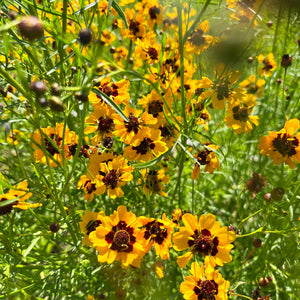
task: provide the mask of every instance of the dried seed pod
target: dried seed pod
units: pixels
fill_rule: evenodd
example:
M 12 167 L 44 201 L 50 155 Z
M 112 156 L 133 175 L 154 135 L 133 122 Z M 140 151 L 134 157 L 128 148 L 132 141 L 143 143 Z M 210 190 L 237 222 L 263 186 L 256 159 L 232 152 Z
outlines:
M 269 280 L 267 278 L 261 277 L 259 280 L 259 286 L 264 287 L 265 287 L 269 284 Z
M 280 201 L 284 195 L 285 194 L 285 190 L 283 188 L 279 187 L 275 188 L 271 191 L 271 198 L 276 201 Z
M 53 96 L 49 99 L 49 103 L 51 110 L 52 110 L 56 112 L 63 112 L 65 110 L 65 106 L 62 101 L 61 101 L 59 97 Z
M 255 248 L 259 248 L 263 245 L 263 241 L 262 243 L 261 239 L 258 238 L 254 238 L 252 244 L 253 242 L 253 244 Z
M 43 37 L 44 33 L 44 29 L 42 24 L 38 18 L 34 16 L 25 16 L 18 25 L 21 35 L 28 39 L 29 41 L 33 41 L 42 37 Z

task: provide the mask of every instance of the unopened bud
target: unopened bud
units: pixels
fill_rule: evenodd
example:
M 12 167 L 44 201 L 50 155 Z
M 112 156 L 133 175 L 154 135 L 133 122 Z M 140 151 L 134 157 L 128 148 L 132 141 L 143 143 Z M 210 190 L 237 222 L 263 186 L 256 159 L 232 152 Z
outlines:
M 89 100 L 88 96 L 85 92 L 81 91 L 79 91 L 75 93 L 75 97 L 78 101 L 87 102 Z
M 82 29 L 79 34 L 78 38 L 80 43 L 84 46 L 88 45 L 92 40 L 93 36 L 93 33 L 91 29 L 89 28 L 84 28 L 86 29 Z
M 256 238 L 253 239 L 253 244 L 255 248 L 260 248 L 263 244 L 261 240 L 262 239 Z
M 60 85 L 56 82 L 52 84 L 51 87 L 51 92 L 53 96 L 60 96 L 61 92 Z
M 63 112 L 65 110 L 65 106 L 62 101 L 61 101 L 59 97 L 53 96 L 49 99 L 49 104 L 51 109 L 56 112 Z
M 47 87 L 44 82 L 40 81 L 33 81 L 29 86 L 30 89 L 37 95 L 42 95 L 47 92 Z
M 259 280 L 259 286 L 264 287 L 265 287 L 269 284 L 269 280 L 267 278 L 261 277 Z
M 272 27 L 273 25 L 273 23 L 270 19 L 267 23 L 268 28 L 269 27 Z
M 279 187 L 275 188 L 271 191 L 271 198 L 276 201 L 280 201 L 285 193 L 285 190 L 283 188 Z
M 248 57 L 247 61 L 248 63 L 252 63 L 254 59 L 252 58 L 254 57 Z
M 42 37 L 43 37 L 44 33 L 43 25 L 42 24 L 38 18 L 34 16 L 25 16 L 18 25 L 21 35 L 28 39 L 29 41 L 33 41 Z
M 56 231 L 57 233 L 60 228 L 60 225 L 58 223 L 54 222 L 52 223 L 51 223 L 49 227 L 51 231 L 55 233 Z

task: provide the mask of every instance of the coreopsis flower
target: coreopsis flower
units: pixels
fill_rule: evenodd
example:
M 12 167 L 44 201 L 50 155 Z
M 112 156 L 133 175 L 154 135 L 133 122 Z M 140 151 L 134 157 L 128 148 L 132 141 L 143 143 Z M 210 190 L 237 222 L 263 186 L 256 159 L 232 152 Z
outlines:
M 107 216 L 102 219 L 102 223 L 96 229 L 96 230 L 90 233 L 89 238 L 93 245 L 98 250 L 98 262 L 106 262 L 109 264 L 120 260 L 122 268 L 126 268 L 131 265 L 135 267 L 140 267 L 140 263 L 145 253 L 142 243 L 142 239 L 139 238 L 140 234 L 140 230 L 138 228 L 138 224 L 136 216 L 132 212 L 128 212 L 125 206 L 119 206 L 117 210 L 111 216 Z
M 213 37 L 205 34 L 209 29 L 209 21 L 205 20 L 198 26 L 188 38 L 186 44 L 185 49 L 187 53 L 191 53 L 200 54 L 201 52 L 205 52 L 213 41 Z
M 243 131 L 247 134 L 251 132 L 253 128 L 252 123 L 258 126 L 258 121 L 259 117 L 250 115 L 255 105 L 257 104 L 255 100 L 255 96 L 249 94 L 240 101 L 238 100 L 234 102 L 227 104 L 226 115 L 224 119 L 225 123 L 226 123 L 227 127 L 232 128 L 237 134 L 241 134 Z
M 260 78 L 256 80 L 256 79 L 255 75 L 252 74 L 246 79 L 239 83 L 239 86 L 246 89 L 247 91 L 247 93 L 256 95 L 257 97 L 261 97 L 263 94 L 263 90 L 262 86 L 264 85 L 266 81 L 264 79 Z
M 175 122 L 172 124 L 168 123 L 165 118 L 162 122 L 158 128 L 160 131 L 162 140 L 166 145 L 169 150 L 174 144 L 178 138 L 179 136 L 180 130 L 179 126 Z M 174 117 L 180 122 L 181 122 L 181 117 Z
M 147 24 L 148 28 L 153 28 L 155 24 L 159 25 L 162 24 L 163 18 L 163 8 L 160 4 L 159 6 L 159 1 L 148 1 L 148 4 L 144 13 L 148 16 L 147 20 Z
M 279 164 L 283 162 L 293 169 L 297 166 L 295 163 L 300 163 L 300 133 L 296 133 L 300 127 L 298 119 L 294 118 L 286 121 L 284 128 L 277 132 L 273 131 L 268 132 L 269 135 L 261 137 L 259 141 L 258 147 L 261 151 L 259 152 L 264 155 L 269 156 L 272 158 L 274 164 Z
M 204 125 L 204 128 L 207 132 L 208 130 L 208 121 L 212 120 L 211 119 L 211 116 L 207 109 L 204 105 L 202 101 L 192 99 L 190 106 L 189 104 L 186 111 L 192 118 L 193 116 L 197 119 L 196 120 L 197 125 Z M 201 89 L 196 89 L 195 93 L 197 96 L 199 92 L 199 95 L 204 91 Z
M 101 33 L 101 35 L 100 39 L 104 46 L 108 46 L 112 44 L 111 43 L 116 39 L 116 37 L 113 33 L 108 31 L 109 30 L 104 29 Z
M 153 245 L 155 249 L 156 255 L 161 257 L 161 259 L 165 260 L 169 258 L 169 248 L 172 247 L 171 238 L 173 231 L 173 225 L 172 221 L 168 220 L 164 213 L 162 219 L 157 219 L 145 217 L 139 217 L 138 220 L 142 226 L 141 231 L 141 236 L 143 237 L 143 241 L 144 249 L 145 253 L 149 252 Z
M 121 29 L 121 33 L 124 38 L 127 37 L 135 42 L 138 38 L 142 40 L 146 33 L 145 20 L 143 14 L 136 14 L 135 10 L 133 9 L 126 8 L 125 13 L 128 24 L 128 29 Z
M 115 128 L 115 120 L 119 120 L 120 123 L 123 119 L 109 105 L 98 105 L 94 104 L 94 112 L 90 114 L 91 115 L 84 120 L 87 125 L 84 131 L 85 134 L 89 134 L 94 133 L 96 134 L 91 140 L 92 145 L 96 145 L 102 140 L 104 136 L 109 137 L 113 137 L 112 133 Z
M 8 200 L 12 200 L 9 203 L 4 205 L 0 207 L 0 215 L 2 215 L 9 214 L 14 208 L 18 208 L 23 210 L 27 210 L 29 208 L 35 208 L 43 205 L 41 203 L 37 203 L 33 204 L 26 202 L 25 201 L 32 196 L 32 194 L 28 189 L 26 180 L 21 181 L 16 187 L 14 187 L 11 189 L 5 194 L 0 195 L 0 203 Z
M 15 145 L 19 144 L 19 143 L 25 136 L 24 132 L 21 131 L 17 129 L 12 129 L 9 133 L 6 139 L 6 140 L 8 144 Z
M 204 267 L 203 262 L 200 266 L 196 261 L 191 264 L 191 276 L 186 276 L 180 286 L 180 291 L 183 295 L 183 298 L 189 300 L 202 300 L 206 299 L 223 300 L 228 300 L 227 291 L 229 287 L 230 283 L 224 279 L 218 270 L 214 270 L 213 267 L 206 263 Z
M 123 120 L 115 120 L 115 130 L 113 134 L 119 137 L 121 141 L 127 144 L 131 144 L 133 146 L 137 146 L 142 142 L 145 137 L 150 136 L 153 130 L 147 126 L 154 125 L 158 120 L 148 113 L 141 110 L 137 110 L 128 106 L 125 109 L 124 113 L 127 117 L 129 121 Z
M 89 236 L 91 232 L 95 231 L 98 226 L 102 224 L 102 219 L 105 215 L 106 214 L 102 211 L 98 213 L 87 210 L 82 216 L 81 221 L 79 224 L 81 232 L 85 234 L 84 235 L 82 242 L 83 245 L 92 246 L 92 244 L 89 239 Z
M 134 168 L 128 164 L 128 160 L 121 156 L 117 156 L 110 160 L 106 161 L 99 164 L 96 168 L 98 172 L 94 179 L 96 189 L 98 189 L 100 195 L 106 191 L 110 198 L 123 197 L 124 193 L 121 188 L 134 178 L 132 174 Z
M 181 209 L 179 208 L 176 209 L 175 208 L 172 214 L 172 221 L 174 224 L 174 226 L 179 227 L 179 223 L 182 219 L 183 213 Z
M 34 150 L 35 148 L 34 155 L 36 161 L 47 165 L 47 161 L 50 167 L 55 167 L 63 162 L 63 157 L 68 160 L 71 159 L 74 153 L 74 148 L 76 148 L 78 143 L 78 137 L 74 132 L 69 130 L 63 123 L 59 124 L 57 123 L 55 128 L 50 127 L 37 129 L 33 134 L 32 139 L 33 143 L 32 143 Z
M 197 154 L 195 155 L 194 156 L 196 160 L 196 161 L 191 177 L 193 180 L 198 178 L 200 173 L 200 165 L 205 165 L 204 172 L 208 172 L 212 175 L 215 169 L 220 169 L 220 166 L 219 161 L 214 151 L 216 151 L 219 147 L 218 145 L 214 145 L 209 143 L 205 145 L 203 150 L 197 150 Z
M 156 170 L 152 170 L 146 171 L 148 170 L 144 169 L 141 171 L 143 178 L 143 180 L 139 179 L 139 184 L 145 183 L 142 185 L 141 190 L 152 195 L 159 194 L 162 196 L 168 196 L 164 191 L 165 187 L 164 184 L 168 183 L 170 179 L 170 178 L 167 174 L 166 176 L 164 169 Z
M 229 253 L 233 246 L 231 243 L 235 240 L 235 234 L 225 226 L 221 227 L 220 221 L 216 221 L 215 215 L 209 214 L 200 216 L 199 221 L 197 216 L 188 213 L 183 215 L 182 220 L 185 226 L 179 228 L 179 232 L 176 232 L 173 236 L 173 247 L 176 251 L 189 250 L 183 255 L 178 257 L 177 260 L 179 267 L 184 268 L 188 262 L 194 255 L 199 254 L 205 257 L 210 255 L 212 264 L 221 266 L 225 263 L 228 263 L 233 259 Z
M 240 72 L 236 71 L 232 72 L 233 71 L 225 71 L 225 64 L 217 64 L 215 68 L 215 74 L 216 78 L 215 82 L 211 81 L 208 77 L 202 77 L 202 79 L 198 81 L 198 85 L 199 93 L 203 88 L 203 92 L 199 96 L 200 99 L 203 100 L 211 97 L 212 103 L 213 108 L 219 109 L 223 109 L 225 105 L 225 101 L 231 102 L 244 96 L 244 90 L 239 88 L 235 88 L 231 87 L 234 83 L 236 83 L 240 76 Z
M 104 187 L 97 185 L 95 179 L 99 180 L 101 179 L 100 175 L 96 175 L 94 180 L 93 178 L 93 180 L 89 178 L 85 175 L 82 175 L 78 183 L 78 189 L 83 189 L 84 191 L 84 200 L 91 201 L 94 199 L 94 195 L 98 195 L 103 194 L 105 190 Z
M 136 160 L 139 162 L 146 162 L 158 157 L 168 150 L 165 143 L 161 140 L 161 135 L 159 130 L 153 130 L 151 134 L 141 140 L 140 143 L 135 146 L 131 145 L 124 148 L 124 153 L 123 155 L 129 159 L 131 161 Z
M 150 32 L 142 39 L 144 40 L 138 39 L 135 43 L 135 51 L 134 55 L 135 61 L 135 67 L 137 67 L 141 66 L 145 63 L 149 64 L 158 63 L 159 61 L 161 49 L 161 45 L 156 42 L 156 36 L 154 32 Z
M 275 61 L 273 53 L 269 53 L 266 57 L 262 54 L 261 53 L 258 57 L 257 55 L 257 59 L 259 62 L 260 63 L 264 65 L 260 67 L 259 66 L 258 73 L 261 76 L 266 75 L 268 78 L 276 68 L 277 67 L 277 63 Z

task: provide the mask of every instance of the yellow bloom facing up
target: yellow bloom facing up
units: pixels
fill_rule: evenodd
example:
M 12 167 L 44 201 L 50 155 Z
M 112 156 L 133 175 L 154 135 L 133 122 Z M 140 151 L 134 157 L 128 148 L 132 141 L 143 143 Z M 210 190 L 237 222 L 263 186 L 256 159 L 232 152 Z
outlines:
M 194 156 L 196 159 L 196 163 L 192 172 L 192 176 L 191 177 L 193 180 L 198 178 L 200 173 L 200 165 L 205 165 L 204 172 L 208 172 L 212 175 L 215 169 L 220 169 L 220 166 L 219 161 L 213 150 L 217 150 L 218 146 L 217 145 L 213 145 L 208 143 L 204 146 L 204 150 L 198 150 L 198 153 Z
M 205 299 L 224 300 L 228 299 L 227 295 L 227 291 L 230 283 L 224 279 L 218 270 L 214 270 L 209 264 L 205 264 L 205 267 L 203 264 L 199 265 L 196 261 L 191 264 L 191 276 L 186 276 L 184 282 L 180 286 L 180 291 L 183 295 L 183 298 L 189 300 L 199 300 Z
M 164 277 L 165 266 L 163 262 L 161 261 L 156 261 L 152 266 L 152 267 L 156 273 L 157 277 L 160 279 Z
M 184 268 L 188 262 L 195 254 L 199 254 L 205 257 L 210 256 L 212 260 L 213 264 L 221 266 L 225 263 L 228 263 L 233 259 L 229 253 L 233 246 L 231 243 L 235 240 L 235 235 L 232 231 L 228 231 L 227 226 L 221 227 L 220 221 L 216 221 L 215 216 L 211 214 L 203 215 L 198 219 L 196 215 L 188 214 L 184 214 L 182 218 L 185 227 L 180 227 L 178 232 L 173 235 L 173 248 L 177 251 L 181 251 L 186 249 L 190 249 L 185 254 L 177 258 L 177 260 L 179 267 Z
M 8 200 L 15 200 L 5 205 L 0 207 L 0 215 L 2 215 L 9 214 L 14 208 L 18 208 L 23 210 L 27 210 L 29 208 L 33 208 L 38 207 L 43 205 L 39 203 L 32 204 L 25 202 L 28 198 L 32 196 L 32 193 L 29 192 L 27 186 L 27 181 L 25 180 L 21 182 L 17 185 L 17 186 L 9 190 L 8 193 L 0 195 L 0 203 L 5 201 Z
M 233 103 L 228 103 L 227 106 L 226 115 L 224 120 L 227 126 L 235 131 L 235 133 L 240 134 L 244 131 L 247 134 L 251 132 L 253 128 L 251 122 L 257 126 L 258 126 L 258 122 L 259 116 L 250 116 L 254 106 L 257 104 L 255 100 L 255 96 L 249 94 L 241 101 L 237 101 Z
M 182 219 L 183 213 L 181 209 L 180 208 L 176 208 L 176 210 L 175 208 L 172 214 L 172 221 L 174 225 L 174 226 L 179 227 L 179 223 Z
M 169 182 L 170 178 L 167 174 L 166 176 L 164 169 L 156 170 L 151 170 L 147 171 L 144 169 L 140 172 L 142 172 L 143 180 L 139 179 L 139 184 L 145 183 L 144 184 L 141 188 L 141 190 L 152 195 L 159 194 L 162 196 L 169 196 L 164 192 L 165 186 L 162 184 L 165 184 Z
M 102 224 L 102 218 L 106 215 L 102 211 L 98 213 L 96 212 L 92 212 L 87 210 L 82 216 L 82 221 L 80 222 L 79 223 L 80 228 L 82 233 L 84 233 L 84 239 L 83 237 L 82 243 L 83 245 L 92 246 L 92 244 L 89 239 L 89 237 L 90 233 L 96 230 L 96 228 Z
M 259 141 L 258 147 L 261 151 L 259 152 L 264 155 L 269 156 L 272 158 L 274 164 L 279 164 L 283 162 L 293 169 L 296 167 L 295 162 L 300 163 L 300 133 L 296 133 L 300 127 L 298 119 L 294 118 L 286 122 L 284 128 L 278 132 L 272 131 L 267 132 L 270 135 L 261 137 Z
M 275 61 L 273 53 L 269 53 L 265 58 L 263 54 L 260 54 L 257 58 L 258 62 L 264 65 L 258 69 L 258 74 L 261 76 L 266 75 L 268 78 L 276 68 L 277 67 L 277 63 Z
M 138 224 L 136 216 L 132 212 L 128 212 L 125 206 L 119 206 L 117 210 L 111 216 L 102 218 L 102 224 L 97 227 L 95 231 L 91 232 L 89 238 L 93 245 L 98 250 L 98 262 L 106 262 L 109 264 L 120 260 L 122 268 L 126 268 L 131 265 L 135 267 L 140 267 L 140 263 L 145 253 L 142 244 L 142 240 L 138 238 L 140 231 L 138 228 Z
M 139 162 L 146 162 L 158 157 L 168 150 L 165 143 L 161 141 L 161 135 L 159 130 L 153 130 L 151 134 L 146 137 L 143 138 L 138 145 L 134 146 L 129 146 L 124 149 L 124 155 L 126 158 L 127 156 L 130 161 L 136 160 Z
M 64 131 L 64 123 L 56 125 L 55 129 L 49 126 L 46 128 L 42 128 L 34 132 L 32 137 L 33 143 L 33 148 L 35 148 L 34 156 L 36 161 L 47 165 L 47 160 L 48 160 L 50 167 L 56 167 L 57 163 L 61 164 L 63 160 L 63 154 L 66 159 L 71 159 L 75 152 L 78 141 L 78 136 L 74 132 L 69 130 L 66 126 Z
M 84 200 L 91 201 L 94 199 L 94 195 L 99 195 L 104 193 L 105 192 L 105 188 L 103 187 L 99 187 L 96 182 L 95 180 L 92 180 L 85 175 L 82 175 L 78 183 L 78 189 L 83 189 L 85 194 L 84 196 Z M 101 178 L 100 175 L 96 175 L 96 179 L 98 180 Z
M 128 25 L 128 29 L 121 29 L 121 33 L 124 38 L 127 37 L 135 42 L 138 38 L 142 40 L 146 33 L 145 20 L 142 14 L 136 14 L 134 9 L 132 9 L 126 8 L 125 13 Z
M 206 51 L 212 42 L 213 41 L 213 37 L 205 34 L 209 29 L 209 21 L 205 20 L 198 26 L 187 40 L 186 47 L 185 49 L 187 53 L 192 53 L 199 54 Z
M 247 91 L 247 93 L 256 95 L 257 97 L 261 97 L 263 94 L 263 87 L 262 87 L 265 83 L 266 82 L 265 80 L 260 78 L 256 80 L 255 74 L 254 76 L 253 74 L 249 76 L 248 79 L 244 80 L 243 81 L 239 83 L 239 85 L 241 88 L 245 88 Z
M 140 217 L 139 216 L 138 220 L 142 226 L 141 233 L 142 238 L 143 236 L 144 249 L 145 253 L 149 252 L 154 244 L 156 255 L 160 256 L 164 260 L 169 259 L 169 248 L 172 247 L 171 238 L 173 231 L 173 223 L 169 220 L 163 215 L 162 219 L 155 220 L 154 218 Z

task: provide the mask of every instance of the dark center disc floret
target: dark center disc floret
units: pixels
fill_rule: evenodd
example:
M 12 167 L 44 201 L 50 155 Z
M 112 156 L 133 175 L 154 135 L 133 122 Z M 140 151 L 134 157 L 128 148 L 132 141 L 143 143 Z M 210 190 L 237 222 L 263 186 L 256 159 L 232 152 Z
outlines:
M 119 178 L 119 177 L 114 169 L 112 169 L 102 180 L 106 186 L 108 186 L 112 189 L 116 188 L 118 184 Z
M 155 6 L 154 6 L 150 8 L 149 9 L 149 14 L 151 19 L 153 20 L 157 19 L 157 17 L 160 13 L 160 8 L 159 8 Z
M 128 119 L 130 120 L 127 122 L 125 122 L 125 127 L 127 128 L 127 132 L 129 133 L 133 130 L 136 135 L 138 133 L 140 126 L 139 128 L 140 124 L 138 118 L 132 115 L 132 113 L 131 113 Z
M 114 123 L 112 119 L 105 117 L 100 117 L 98 120 L 98 126 L 97 130 L 101 132 L 102 133 L 106 133 L 110 132 L 113 128 Z
M 132 249 L 132 245 L 130 245 L 130 234 L 125 230 L 118 230 L 114 235 L 114 236 L 111 248 L 112 250 L 116 250 L 119 252 L 130 252 Z
M 217 247 L 219 243 L 218 238 L 216 237 L 212 238 L 211 235 L 210 231 L 206 229 L 203 229 L 200 235 L 197 229 L 195 232 L 193 236 L 191 237 L 194 239 L 189 240 L 188 243 L 189 247 L 193 247 L 192 248 L 193 253 L 198 253 L 203 255 L 204 256 L 210 255 L 214 256 L 216 255 L 218 251 Z
M 247 107 L 244 107 L 240 108 L 239 106 L 235 106 L 235 108 L 234 106 L 232 110 L 233 112 L 233 118 L 236 120 L 238 120 L 242 122 L 246 122 L 248 119 L 248 111 Z
M 86 190 L 88 194 L 90 194 L 94 192 L 95 190 L 96 192 L 96 184 L 91 182 L 91 180 L 89 180 L 85 182 L 84 187 Z
M 131 20 L 129 26 L 130 31 L 135 35 L 139 33 L 139 27 L 140 23 L 136 21 Z
M 0 216 L 3 215 L 5 215 L 11 213 L 12 209 L 13 209 L 13 205 L 15 205 L 19 202 L 17 201 L 14 202 L 0 207 Z M 1 198 L 0 200 L 0 204 L 3 201 L 9 200 L 6 198 Z
M 148 47 L 147 53 L 150 58 L 150 59 L 155 60 L 159 59 L 158 58 L 158 51 L 153 47 Z
M 159 100 L 153 100 L 155 101 L 151 101 L 148 105 L 148 113 L 154 115 L 152 116 L 157 117 L 161 111 L 162 113 L 163 111 L 163 102 Z
M 45 146 L 47 151 L 53 156 L 57 153 L 58 155 L 59 151 L 58 148 L 53 145 L 47 138 L 44 138 Z M 54 135 L 56 134 L 52 134 L 48 137 L 54 141 L 52 142 L 58 146 L 61 144 L 62 138 L 58 136 Z
M 197 157 L 196 157 L 199 164 L 202 165 L 206 165 L 210 162 L 206 160 L 208 159 L 207 158 L 209 154 L 209 153 L 213 152 L 207 149 L 206 150 L 200 151 L 198 151 Z
M 162 244 L 163 242 L 167 237 L 168 233 L 167 234 L 167 229 L 163 227 L 163 223 L 155 221 L 153 221 L 146 224 L 146 230 L 144 236 L 145 239 L 149 239 L 149 238 L 153 241 L 159 244 Z
M 278 134 L 276 138 L 274 139 L 272 143 L 274 147 L 278 152 L 284 156 L 288 155 L 287 156 L 289 157 L 292 156 L 296 154 L 296 150 L 294 149 L 299 145 L 299 141 L 296 137 L 292 138 L 285 133 L 286 134 Z
M 224 83 L 220 83 L 222 84 L 217 85 L 216 89 L 217 95 L 217 99 L 219 100 L 223 100 L 225 98 L 227 99 L 229 96 L 229 92 L 228 83 L 226 82 Z
M 196 29 L 188 39 L 192 44 L 199 47 L 200 46 L 204 44 L 205 44 L 205 37 L 204 39 L 203 34 L 204 32 L 200 29 Z
M 140 144 L 139 146 L 134 146 L 131 148 L 137 152 L 137 154 L 145 155 L 151 148 L 152 151 L 155 147 L 155 144 L 152 142 L 154 141 L 149 138 L 144 138 Z
M 218 284 L 213 280 L 203 280 L 202 282 L 201 278 L 197 283 L 198 284 L 194 287 L 194 291 L 197 296 L 197 299 L 200 300 L 215 300 L 215 295 L 219 294 L 218 293 Z

